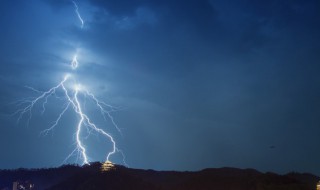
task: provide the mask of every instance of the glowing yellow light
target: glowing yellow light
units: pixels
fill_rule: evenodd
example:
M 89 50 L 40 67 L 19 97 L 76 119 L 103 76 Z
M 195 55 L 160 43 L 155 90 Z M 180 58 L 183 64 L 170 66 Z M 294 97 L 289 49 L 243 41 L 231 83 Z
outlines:
M 108 161 L 107 161 L 103 163 L 101 167 L 101 172 L 107 172 L 111 170 L 115 170 L 115 166 L 112 162 Z

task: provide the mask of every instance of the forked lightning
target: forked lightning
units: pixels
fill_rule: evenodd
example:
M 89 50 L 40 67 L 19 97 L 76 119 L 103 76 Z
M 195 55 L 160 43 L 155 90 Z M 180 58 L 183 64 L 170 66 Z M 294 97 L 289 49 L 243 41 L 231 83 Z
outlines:
M 46 91 L 40 91 L 31 87 L 27 87 L 35 92 L 41 94 L 35 98 L 23 99 L 18 102 L 18 106 L 27 105 L 15 111 L 14 115 L 18 115 L 18 122 L 22 119 L 24 115 L 28 115 L 28 124 L 31 118 L 33 110 L 36 104 L 42 104 L 42 113 L 45 112 L 49 97 L 56 95 L 57 91 L 62 91 L 64 95 L 63 98 L 66 102 L 63 109 L 57 118 L 52 125 L 48 128 L 42 131 L 41 134 L 46 135 L 51 131 L 57 126 L 58 126 L 61 119 L 69 109 L 72 109 L 79 119 L 76 128 L 75 134 L 75 138 L 76 148 L 67 157 L 65 161 L 78 152 L 81 160 L 83 164 L 89 164 L 90 162 L 89 158 L 87 154 L 87 146 L 83 142 L 83 133 L 87 133 L 88 136 L 91 135 L 91 131 L 94 131 L 102 136 L 111 143 L 112 147 L 110 151 L 107 150 L 106 161 L 110 161 L 112 155 L 118 152 L 123 156 L 123 161 L 126 166 L 124 155 L 121 150 L 116 147 L 116 142 L 109 132 L 107 132 L 101 128 L 97 127 L 90 118 L 84 111 L 84 104 L 81 102 L 80 95 L 90 99 L 95 104 L 96 108 L 100 111 L 102 115 L 105 120 L 109 120 L 117 130 L 121 133 L 119 128 L 112 117 L 111 113 L 117 110 L 116 108 L 102 101 L 98 100 L 94 94 L 88 91 L 85 87 L 80 84 L 76 82 L 74 76 L 68 74 L 63 77 L 62 81 L 55 86 Z M 84 26 L 84 21 L 80 15 L 78 6 L 76 2 L 72 1 L 75 8 L 75 12 L 81 24 L 80 27 L 83 28 Z M 76 53 L 73 57 L 70 65 L 73 70 L 77 69 L 79 65 Z

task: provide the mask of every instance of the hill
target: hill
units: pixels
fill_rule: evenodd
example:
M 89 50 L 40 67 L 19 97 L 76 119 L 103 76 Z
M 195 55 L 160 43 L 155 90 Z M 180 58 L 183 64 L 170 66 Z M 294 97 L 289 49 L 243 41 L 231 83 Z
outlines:
M 316 184 L 320 178 L 311 174 L 290 173 L 286 175 L 280 175 L 272 173 L 264 173 L 251 169 L 222 168 L 214 169 L 206 169 L 201 171 L 191 172 L 161 171 L 133 169 L 117 165 L 113 167 L 110 171 L 102 172 L 101 169 L 102 163 L 94 163 L 81 167 L 80 166 L 68 165 L 57 168 L 41 169 L 34 169 L 0 170 L 0 189 L 7 187 L 11 189 L 13 181 L 22 180 L 29 180 L 33 182 L 37 190 L 130 190 L 212 190 L 302 190 L 316 190 Z

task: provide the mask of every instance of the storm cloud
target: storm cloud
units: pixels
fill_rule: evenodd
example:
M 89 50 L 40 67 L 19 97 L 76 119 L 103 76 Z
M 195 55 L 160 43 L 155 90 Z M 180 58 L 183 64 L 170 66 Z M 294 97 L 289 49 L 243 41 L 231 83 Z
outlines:
M 4 115 L 13 112 L 14 108 L 8 103 L 31 94 L 24 86 L 29 85 L 44 90 L 53 85 L 66 73 L 71 72 L 68 66 L 73 52 L 79 51 L 80 69 L 75 74 L 100 97 L 113 104 L 124 107 L 122 111 L 116 112 L 114 116 L 124 135 L 116 138 L 126 155 L 128 164 L 132 167 L 165 170 L 195 170 L 204 168 L 229 166 L 279 172 L 299 171 L 319 173 L 319 148 L 320 83 L 319 70 L 320 14 L 317 8 L 320 4 L 317 0 L 272 1 L 197 0 L 175 1 L 161 0 L 111 0 L 107 1 L 97 0 L 78 1 L 79 9 L 85 19 L 85 27 L 81 31 L 71 1 L 35 0 L 27 2 L 19 0 L 10 1 L 5 0 L 0 7 L 2 27 L 0 33 L 0 83 L 2 87 L 0 99 L 2 106 L 1 111 Z M 1 138 L 0 149 L 6 155 L 0 164 L 0 168 L 58 166 L 59 160 L 69 152 L 56 144 L 54 138 L 67 139 L 73 134 L 70 128 L 64 133 L 61 128 L 67 128 L 73 124 L 71 113 L 66 119 L 67 125 L 60 124 L 59 129 L 50 140 L 38 136 L 37 130 L 42 129 L 46 119 L 50 121 L 54 120 L 55 114 L 49 115 L 37 122 L 37 117 L 28 129 L 16 124 L 14 118 L 3 117 L 0 129 Z M 17 158 L 8 143 L 13 145 L 15 150 L 23 154 L 34 151 L 42 155 L 38 157 Z M 47 143 L 39 147 L 38 141 Z M 53 113 L 60 108 L 54 107 Z M 16 157 L 14 163 L 11 157 Z

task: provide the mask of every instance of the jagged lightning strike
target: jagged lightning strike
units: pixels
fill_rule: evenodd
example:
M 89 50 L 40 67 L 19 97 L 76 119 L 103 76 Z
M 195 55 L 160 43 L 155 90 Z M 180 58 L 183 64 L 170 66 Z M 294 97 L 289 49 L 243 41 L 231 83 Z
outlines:
M 50 96 L 54 96 L 58 90 L 63 92 L 66 103 L 64 106 L 64 108 L 59 115 L 52 125 L 48 128 L 42 131 L 41 134 L 46 135 L 56 127 L 68 109 L 73 108 L 71 109 L 75 112 L 79 119 L 76 128 L 75 137 L 75 141 L 76 147 L 67 157 L 64 162 L 66 161 L 77 152 L 84 164 L 89 164 L 90 160 L 87 154 L 86 146 L 84 144 L 82 140 L 82 134 L 85 127 L 88 135 L 93 131 L 103 136 L 110 141 L 112 145 L 112 149 L 107 153 L 106 158 L 106 162 L 110 162 L 110 157 L 118 152 L 122 155 L 123 159 L 123 163 L 126 165 L 124 154 L 121 150 L 117 148 L 116 143 L 114 139 L 111 135 L 101 128 L 97 127 L 91 120 L 89 116 L 84 112 L 83 105 L 78 95 L 83 94 L 86 98 L 90 98 L 95 104 L 97 109 L 99 109 L 104 119 L 107 120 L 109 119 L 115 128 L 121 133 L 120 129 L 115 122 L 110 112 L 113 112 L 117 110 L 116 108 L 108 104 L 97 99 L 94 94 L 88 91 L 85 87 L 78 83 L 74 79 L 70 74 L 64 76 L 62 81 L 55 86 L 46 91 L 40 91 L 31 87 L 26 87 L 33 91 L 40 94 L 37 98 L 29 98 L 18 101 L 18 106 L 26 105 L 26 106 L 16 111 L 13 115 L 19 115 L 18 120 L 19 122 L 24 115 L 28 114 L 28 124 L 32 116 L 32 112 L 35 105 L 42 102 L 42 113 L 44 113 L 46 109 L 46 105 Z M 74 5 L 76 14 L 81 23 L 81 29 L 84 25 L 84 22 L 79 12 L 79 8 L 75 1 L 71 1 Z M 73 70 L 77 69 L 79 65 L 77 58 L 77 52 L 73 57 L 70 65 Z
M 84 26 L 84 20 L 82 18 L 80 13 L 79 12 L 79 8 L 76 2 L 74 1 L 71 2 L 74 4 L 75 10 L 76 15 L 77 13 L 78 18 L 81 23 L 81 28 L 85 27 Z

